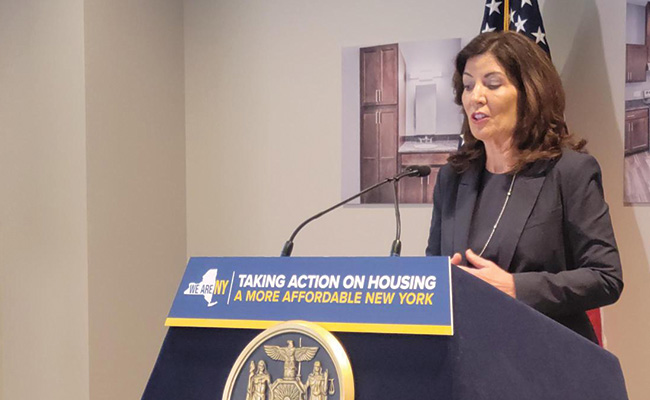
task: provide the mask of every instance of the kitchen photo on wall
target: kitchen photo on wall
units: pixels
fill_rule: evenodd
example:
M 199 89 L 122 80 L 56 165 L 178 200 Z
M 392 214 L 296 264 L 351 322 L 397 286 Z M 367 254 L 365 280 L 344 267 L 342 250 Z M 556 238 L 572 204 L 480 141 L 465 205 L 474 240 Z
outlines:
M 454 103 L 452 80 L 454 69 L 454 57 L 471 38 L 463 39 L 455 38 L 425 41 L 372 44 L 364 46 L 346 47 L 342 48 L 342 198 L 346 198 L 369 186 L 394 175 L 411 165 L 428 165 L 433 170 L 427 178 L 405 178 L 400 181 L 398 196 L 400 203 L 432 204 L 433 189 L 439 168 L 446 163 L 447 157 L 459 147 L 462 118 L 462 108 Z M 361 196 L 359 204 L 393 204 L 394 188 L 389 184 Z
M 624 143 L 625 161 L 624 200 L 625 204 L 631 204 L 650 203 L 650 142 L 649 137 L 650 77 L 648 72 L 650 64 L 650 2 L 638 0 L 628 0 L 626 6 L 626 66 L 625 89 L 625 136 Z

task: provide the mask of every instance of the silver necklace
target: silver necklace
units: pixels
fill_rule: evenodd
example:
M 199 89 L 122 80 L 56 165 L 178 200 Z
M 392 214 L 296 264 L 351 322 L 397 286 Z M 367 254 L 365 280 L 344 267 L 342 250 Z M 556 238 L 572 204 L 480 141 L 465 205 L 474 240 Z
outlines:
M 515 173 L 512 178 L 510 186 L 505 199 L 504 203 L 496 221 L 488 238 L 485 244 L 482 249 L 478 255 L 480 257 L 482 256 L 490 242 L 494 234 L 501 219 L 505 209 L 513 190 L 515 179 L 517 174 Z

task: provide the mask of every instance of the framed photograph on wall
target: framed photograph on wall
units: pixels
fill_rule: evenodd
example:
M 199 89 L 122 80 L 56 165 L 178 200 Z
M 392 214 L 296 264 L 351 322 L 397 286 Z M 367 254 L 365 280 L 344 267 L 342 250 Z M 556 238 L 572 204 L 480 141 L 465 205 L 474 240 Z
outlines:
M 455 38 L 412 42 L 381 43 L 355 47 L 345 47 L 342 51 L 342 198 L 346 198 L 363 189 L 396 174 L 411 165 L 428 165 L 433 170 L 428 177 L 402 179 L 398 195 L 401 203 L 420 204 L 432 204 L 433 189 L 439 168 L 444 165 L 450 153 L 458 149 L 462 119 L 462 108 L 454 103 L 452 80 L 454 70 L 454 57 L 470 39 Z M 394 195 L 392 185 L 386 185 L 381 188 L 363 195 L 360 199 L 360 204 L 392 204 Z
M 624 142 L 625 162 L 624 200 L 625 204 L 635 204 L 650 203 L 650 131 L 649 127 L 650 93 L 650 75 L 647 70 L 650 63 L 650 2 L 643 0 L 627 0 L 626 9 L 626 65 L 625 88 L 625 138 Z

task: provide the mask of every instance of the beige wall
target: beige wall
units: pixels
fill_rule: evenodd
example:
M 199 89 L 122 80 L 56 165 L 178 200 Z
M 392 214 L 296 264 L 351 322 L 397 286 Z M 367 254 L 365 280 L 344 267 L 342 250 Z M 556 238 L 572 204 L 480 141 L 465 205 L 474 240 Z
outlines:
M 440 37 L 459 37 L 475 33 L 481 21 L 482 1 L 338 1 L 317 2 L 285 1 L 189 1 L 185 3 L 188 238 L 188 255 L 278 255 L 285 239 L 301 220 L 340 199 L 341 178 L 341 47 Z M 295 255 L 388 255 L 394 233 L 394 217 L 390 207 L 353 207 L 337 211 L 302 231 L 296 242 Z M 403 254 L 423 255 L 430 211 L 421 207 L 403 207 Z M 477 9 L 468 19 L 466 10 Z
M 86 153 L 84 87 L 83 0 L 65 2 L 2 0 L 0 4 L 0 182 L 2 189 L 0 206 L 0 400 L 62 399 L 88 399 L 88 293 L 87 288 Z
M 185 173 L 183 23 L 182 2 L 175 0 L 85 0 L 86 96 L 87 106 L 89 303 L 90 373 L 90 398 L 94 400 L 135 399 L 140 397 L 155 361 L 165 332 L 164 321 L 186 263 L 185 232 Z
M 414 0 L 399 2 L 385 0 L 309 2 L 288 0 L 272 1 L 195 1 L 185 2 L 186 103 L 188 255 L 277 255 L 285 239 L 302 219 L 339 200 L 341 181 L 341 98 L 341 47 L 437 38 L 463 37 L 477 34 L 484 0 L 444 1 Z M 650 297 L 645 294 L 650 287 L 650 271 L 647 250 L 650 246 L 650 210 L 646 207 L 622 207 L 622 200 L 625 1 L 601 0 L 548 0 L 540 2 L 554 60 L 566 84 L 569 106 L 566 113 L 572 128 L 590 140 L 590 150 L 602 164 L 607 199 L 610 203 L 625 270 L 626 289 L 620 302 L 605 312 L 608 347 L 621 358 L 631 399 L 647 398 L 650 347 L 645 339 L 650 328 Z M 349 207 L 334 213 L 306 228 L 296 240 L 295 255 L 387 255 L 394 231 L 393 213 L 390 207 Z M 423 255 L 431 210 L 427 207 L 403 207 L 404 255 Z
M 185 177 L 183 20 L 182 2 L 176 0 L 120 1 L 113 0 L 77 1 L 0 0 L 0 174 L 3 191 L 0 201 L 0 399 L 135 399 L 141 396 L 166 331 L 163 323 L 186 261 L 185 228 Z
M 630 399 L 646 399 L 650 390 L 650 345 L 647 340 L 650 329 L 650 262 L 650 209 L 646 206 L 626 207 L 622 205 L 623 192 L 624 104 L 625 89 L 623 77 L 625 70 L 625 2 L 599 1 L 579 1 L 574 4 L 573 14 L 580 17 L 580 22 L 574 25 L 575 34 L 570 44 L 570 52 L 561 71 L 565 82 L 568 99 L 567 117 L 572 127 L 590 140 L 589 149 L 599 159 L 603 172 L 607 199 L 609 203 L 623 263 L 625 287 L 623 295 L 617 304 L 605 309 L 605 325 L 608 348 L 620 358 L 628 387 Z M 551 17 L 557 17 L 558 23 L 571 24 L 564 2 L 547 0 L 544 11 Z

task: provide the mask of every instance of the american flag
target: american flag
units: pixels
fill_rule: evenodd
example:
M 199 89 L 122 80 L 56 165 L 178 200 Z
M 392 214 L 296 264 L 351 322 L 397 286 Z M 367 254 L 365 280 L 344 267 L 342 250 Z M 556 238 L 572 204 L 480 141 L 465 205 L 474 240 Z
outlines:
M 531 39 L 550 55 L 550 50 L 546 36 L 542 19 L 537 0 L 486 0 L 483 21 L 481 27 L 481 33 L 494 31 L 509 30 L 524 34 Z M 504 9 L 508 10 L 506 15 L 504 15 Z

